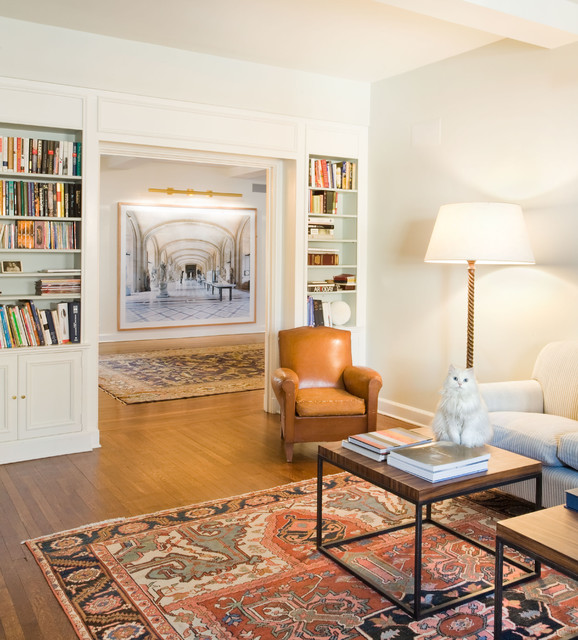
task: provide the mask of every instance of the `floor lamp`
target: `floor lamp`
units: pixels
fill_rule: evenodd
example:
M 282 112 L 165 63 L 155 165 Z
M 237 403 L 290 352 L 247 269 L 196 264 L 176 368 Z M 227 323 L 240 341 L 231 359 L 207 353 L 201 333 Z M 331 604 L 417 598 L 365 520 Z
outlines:
M 523 217 L 522 209 L 519 205 L 503 203 L 460 203 L 440 206 L 424 262 L 467 264 L 468 274 L 467 354 L 467 368 L 473 367 L 474 357 L 474 289 L 476 264 L 534 264 L 534 259 Z

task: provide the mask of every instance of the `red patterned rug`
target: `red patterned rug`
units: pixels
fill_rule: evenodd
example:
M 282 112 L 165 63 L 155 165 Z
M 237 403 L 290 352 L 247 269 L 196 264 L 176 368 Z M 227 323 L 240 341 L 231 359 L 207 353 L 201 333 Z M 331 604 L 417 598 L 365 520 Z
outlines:
M 489 640 L 493 637 L 493 598 L 492 594 L 416 621 L 315 550 L 316 481 L 310 480 L 240 496 L 106 523 L 95 524 L 26 542 L 35 557 L 80 638 L 104 640 L 223 640 L 234 638 L 249 640 L 362 640 L 440 640 L 450 638 Z M 503 640 L 574 638 L 578 636 L 578 606 L 577 583 L 545 567 L 541 578 L 507 590 L 504 598 Z M 441 530 L 428 525 L 424 526 L 423 584 L 426 606 L 493 583 L 493 556 Z M 325 536 L 336 539 L 411 519 L 413 506 L 345 473 L 327 477 L 324 496 Z M 366 540 L 361 558 L 366 569 L 403 594 L 410 589 L 413 548 L 413 528 Z M 434 505 L 434 516 L 469 536 L 491 544 L 498 513 L 465 498 Z M 507 564 L 506 577 L 518 570 Z

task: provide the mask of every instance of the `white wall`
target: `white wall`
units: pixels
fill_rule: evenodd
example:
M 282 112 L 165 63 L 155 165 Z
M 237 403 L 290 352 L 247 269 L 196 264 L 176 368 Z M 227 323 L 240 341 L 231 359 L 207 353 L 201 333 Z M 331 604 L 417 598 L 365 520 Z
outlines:
M 100 238 L 99 260 L 100 294 L 100 341 L 135 340 L 263 332 L 265 328 L 265 234 L 266 194 L 252 192 L 252 184 L 265 184 L 264 170 L 261 176 L 252 180 L 230 177 L 231 167 L 218 166 L 213 168 L 185 162 L 170 162 L 152 159 L 113 157 L 107 156 L 101 161 Z M 253 207 L 257 209 L 257 261 L 256 322 L 252 323 L 193 327 L 156 330 L 117 331 L 117 320 L 118 206 L 119 202 L 200 206 Z M 168 186 L 178 189 L 192 188 L 202 191 L 208 190 L 225 193 L 243 193 L 242 198 L 195 198 L 148 193 L 148 187 L 163 188 Z
M 410 408 L 433 412 L 449 362 L 464 367 L 466 340 L 466 266 L 424 264 L 423 259 L 440 204 L 470 201 L 502 201 L 519 203 L 524 210 L 537 264 L 530 267 L 478 267 L 476 280 L 475 367 L 479 381 L 528 378 L 540 347 L 551 340 L 578 339 L 578 45 L 571 45 L 555 50 L 543 50 L 506 40 L 372 86 L 372 118 L 370 130 L 370 156 L 368 362 L 384 376 L 380 408 L 402 415 L 411 415 Z
M 195 53 L 5 18 L 0 19 L 0 76 L 56 83 L 65 85 L 186 101 L 338 122 L 365 125 L 369 123 L 370 84 Z

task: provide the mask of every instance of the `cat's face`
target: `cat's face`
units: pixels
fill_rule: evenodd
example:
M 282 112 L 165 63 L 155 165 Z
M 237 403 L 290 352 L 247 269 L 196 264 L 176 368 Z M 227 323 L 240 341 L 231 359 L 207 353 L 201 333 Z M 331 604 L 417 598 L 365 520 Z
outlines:
M 451 365 L 450 366 L 445 384 L 446 388 L 457 390 L 461 390 L 464 392 L 471 391 L 475 391 L 476 387 L 476 382 L 473 369 L 471 368 L 461 369 Z

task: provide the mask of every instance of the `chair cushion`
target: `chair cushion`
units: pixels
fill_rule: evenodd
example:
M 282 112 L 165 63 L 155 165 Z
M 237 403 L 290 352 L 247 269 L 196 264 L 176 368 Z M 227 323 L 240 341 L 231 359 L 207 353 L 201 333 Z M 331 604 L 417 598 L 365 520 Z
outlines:
M 567 433 L 561 436 L 558 449 L 558 456 L 560 460 L 573 469 L 578 470 L 578 431 L 571 433 Z
M 568 418 L 553 415 L 522 412 L 491 412 L 490 417 L 494 430 L 494 435 L 490 443 L 491 445 L 538 460 L 549 466 L 562 466 L 563 462 L 558 457 L 558 443 L 562 435 L 577 431 L 577 422 Z
M 302 417 L 325 416 L 360 415 L 365 414 L 365 401 L 361 398 L 354 396 L 343 389 L 329 388 L 307 388 L 298 390 L 296 401 L 296 411 L 297 415 Z

